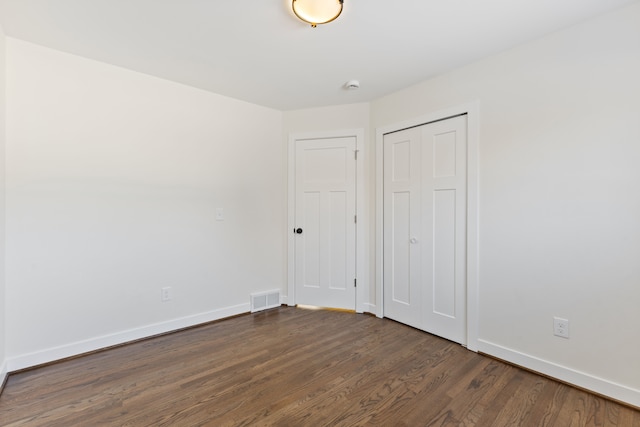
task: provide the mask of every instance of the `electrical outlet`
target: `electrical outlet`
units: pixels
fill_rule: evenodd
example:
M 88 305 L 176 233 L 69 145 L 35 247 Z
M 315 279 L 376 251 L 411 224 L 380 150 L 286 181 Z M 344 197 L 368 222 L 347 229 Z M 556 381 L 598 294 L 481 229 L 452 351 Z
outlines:
M 161 288 L 161 301 L 164 302 L 170 301 L 172 298 L 172 288 L 170 287 L 165 287 Z
M 219 221 L 224 221 L 224 209 L 222 208 L 216 208 L 216 220 Z
M 554 323 L 554 335 L 560 337 L 569 339 L 569 320 L 557 317 L 553 317 Z

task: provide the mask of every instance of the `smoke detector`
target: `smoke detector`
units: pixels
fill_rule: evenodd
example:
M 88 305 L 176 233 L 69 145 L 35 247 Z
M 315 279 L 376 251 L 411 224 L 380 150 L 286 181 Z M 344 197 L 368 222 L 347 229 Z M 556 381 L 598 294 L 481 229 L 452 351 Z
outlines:
M 346 89 L 350 90 L 354 90 L 359 89 L 360 85 L 360 82 L 357 80 L 351 80 L 347 82 L 346 82 L 344 86 Z

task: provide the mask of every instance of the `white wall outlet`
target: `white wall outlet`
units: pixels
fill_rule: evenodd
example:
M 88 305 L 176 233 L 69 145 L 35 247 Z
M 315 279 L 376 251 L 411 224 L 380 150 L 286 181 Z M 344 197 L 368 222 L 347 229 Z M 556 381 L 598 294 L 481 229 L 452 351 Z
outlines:
M 172 292 L 172 288 L 170 287 L 165 287 L 161 288 L 161 300 L 162 302 L 166 302 L 172 300 L 173 293 Z
M 224 209 L 222 208 L 216 208 L 215 219 L 218 221 L 223 221 L 224 219 Z
M 569 320 L 557 317 L 553 317 L 554 323 L 554 335 L 557 336 L 565 338 L 569 338 Z

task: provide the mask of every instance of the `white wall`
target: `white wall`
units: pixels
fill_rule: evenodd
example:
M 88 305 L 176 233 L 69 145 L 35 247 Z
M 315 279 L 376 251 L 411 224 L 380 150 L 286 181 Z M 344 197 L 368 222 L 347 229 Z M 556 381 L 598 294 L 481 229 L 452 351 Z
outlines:
M 7 373 L 6 358 L 6 325 L 5 312 L 6 308 L 5 287 L 5 201 L 4 195 L 5 191 L 5 128 L 5 108 L 6 104 L 5 87 L 5 72 L 6 68 L 5 51 L 6 40 L 1 26 L 0 29 L 0 385 L 3 383 Z
M 284 287 L 284 195 L 280 190 L 286 170 L 281 149 L 283 113 L 9 38 L 7 58 L 7 291 L 8 353 L 10 370 L 141 336 L 249 310 L 249 293 Z M 173 301 L 163 303 L 160 299 L 160 288 L 173 287 Z M 214 220 L 217 207 L 224 207 L 225 221 Z
M 530 367 L 640 406 L 640 342 L 637 338 L 640 321 L 640 191 L 640 6 L 639 2 L 631 6 L 422 83 L 371 103 L 373 129 L 470 101 L 480 100 L 480 350 Z M 552 316 L 570 319 L 570 340 L 552 336 Z
M 368 132 L 370 121 L 370 105 L 367 103 L 359 103 L 355 104 L 351 104 L 287 111 L 283 112 L 283 127 L 284 139 L 285 146 L 288 142 L 288 135 L 291 133 L 302 133 L 318 131 L 331 131 L 345 129 L 357 129 L 361 128 Z

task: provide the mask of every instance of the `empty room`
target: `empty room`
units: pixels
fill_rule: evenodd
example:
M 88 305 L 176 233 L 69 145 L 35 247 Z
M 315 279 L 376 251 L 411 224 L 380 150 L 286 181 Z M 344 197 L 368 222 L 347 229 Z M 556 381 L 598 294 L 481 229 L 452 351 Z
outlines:
M 240 2 L 189 0 L 0 0 L 0 426 L 325 426 L 640 426 L 640 0 L 469 0 L 388 2 L 380 0 L 287 0 Z

